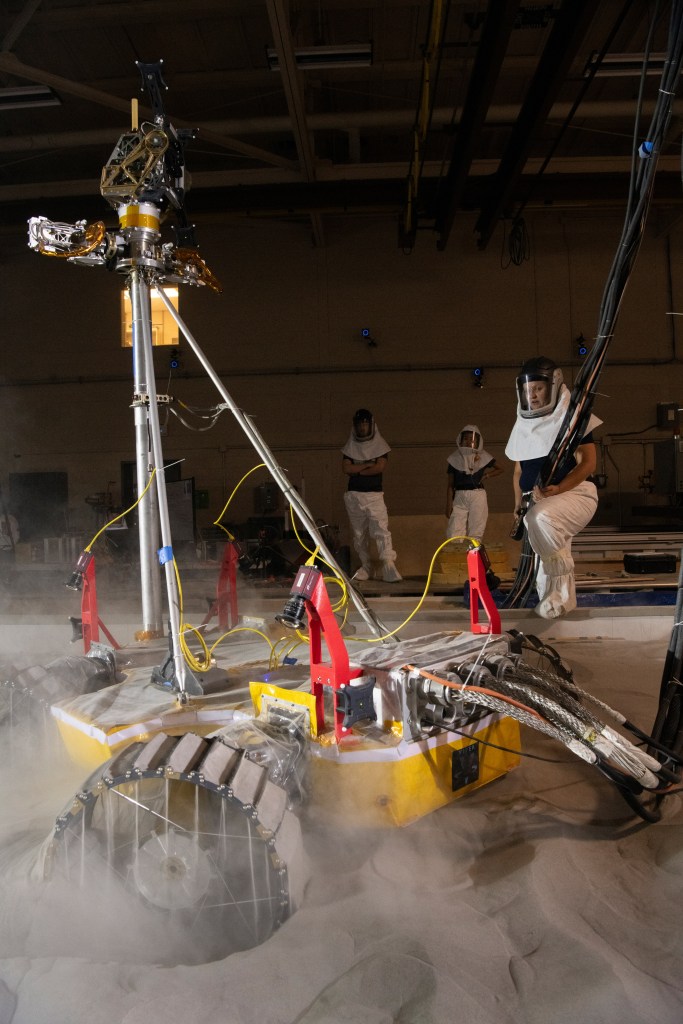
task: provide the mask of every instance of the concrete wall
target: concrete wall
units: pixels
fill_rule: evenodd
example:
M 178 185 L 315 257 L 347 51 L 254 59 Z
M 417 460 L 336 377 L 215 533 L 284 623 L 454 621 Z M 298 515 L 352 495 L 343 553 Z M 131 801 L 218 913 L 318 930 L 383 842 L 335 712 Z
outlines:
M 503 448 L 515 415 L 514 374 L 522 359 L 543 352 L 560 363 L 570 384 L 578 367 L 576 336 L 594 337 L 602 290 L 621 230 L 622 214 L 586 210 L 529 214 L 530 260 L 507 267 L 501 227 L 486 252 L 476 250 L 472 217 L 461 217 L 444 254 L 436 251 L 434 235 L 421 234 L 412 256 L 396 250 L 394 223 L 376 218 L 324 218 L 327 246 L 314 249 L 306 223 L 218 220 L 197 225 L 203 255 L 224 286 L 222 295 L 186 288 L 181 293 L 181 313 L 234 399 L 250 414 L 297 486 L 301 484 L 313 513 L 346 528 L 339 449 L 347 437 L 351 413 L 359 406 L 370 406 L 393 451 L 385 481 L 387 505 L 393 515 L 441 514 L 445 498 L 445 460 L 463 423 L 478 423 L 488 449 L 504 464 Z M 95 521 L 85 496 L 110 489 L 119 497 L 121 461 L 134 458 L 129 351 L 120 347 L 120 278 L 103 270 L 78 267 L 30 253 L 21 227 L 2 234 L 4 311 L 0 366 L 0 480 L 5 494 L 9 472 L 66 471 L 69 477 L 70 525 L 88 531 Z M 675 339 L 683 306 L 682 233 L 665 234 L 653 216 L 627 291 L 594 411 L 605 421 L 598 436 L 611 440 L 600 516 L 608 524 L 628 521 L 631 505 L 667 499 L 645 498 L 637 480 L 652 464 L 651 440 L 667 436 L 654 431 L 617 439 L 616 435 L 653 425 L 656 402 L 683 401 L 683 374 Z M 183 473 L 209 492 L 210 509 L 199 513 L 199 524 L 210 523 L 241 476 L 258 461 L 228 412 L 211 432 L 191 432 L 170 416 L 164 445 L 168 457 L 185 458 Z M 158 388 L 193 406 L 214 406 L 219 397 L 184 344 L 182 366 L 168 385 L 167 350 L 157 350 Z M 253 488 L 265 475 L 253 474 L 234 500 L 228 518 L 239 522 L 254 513 Z M 510 471 L 490 484 L 490 507 L 499 513 L 512 507 Z M 474 388 L 470 371 L 476 364 L 485 367 L 485 387 Z M 377 347 L 369 347 L 359 335 L 369 326 Z

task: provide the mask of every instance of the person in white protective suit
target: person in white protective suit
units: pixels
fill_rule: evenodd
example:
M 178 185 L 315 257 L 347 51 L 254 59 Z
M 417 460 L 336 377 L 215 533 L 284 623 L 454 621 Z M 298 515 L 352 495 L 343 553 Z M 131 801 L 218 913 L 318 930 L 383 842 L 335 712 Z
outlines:
M 575 455 L 560 463 L 546 487 L 535 486 L 538 473 L 557 436 L 570 401 L 570 393 L 563 381 L 562 372 L 552 360 L 541 356 L 526 361 L 516 379 L 517 397 L 517 418 L 504 452 L 515 464 L 513 483 L 516 516 L 522 514 L 531 500 L 524 522 L 533 551 L 540 557 L 535 584 L 540 599 L 535 611 L 544 618 L 557 618 L 576 607 L 574 564 L 571 551 L 573 537 L 588 524 L 596 511 L 598 498 L 596 487 L 588 478 L 596 469 L 596 450 L 591 431 L 602 422 L 592 415 Z
M 370 539 L 374 540 L 382 566 L 382 579 L 386 582 L 399 582 L 402 578 L 395 565 L 396 553 L 393 548 L 391 534 L 388 527 L 388 514 L 384 501 L 382 475 L 387 463 L 390 447 L 382 437 L 369 410 L 359 408 L 353 418 L 353 425 L 348 441 L 342 450 L 343 458 L 343 471 L 348 477 L 348 487 L 344 499 L 351 527 L 353 543 L 361 564 L 354 578 L 358 580 L 369 580 L 371 575 Z
M 448 475 L 446 513 L 448 520 L 446 537 L 468 536 L 481 542 L 488 517 L 488 504 L 483 482 L 502 473 L 502 468 L 498 467 L 494 458 L 484 450 L 481 432 L 476 425 L 468 424 L 463 427 L 458 436 L 456 449 L 448 456 Z

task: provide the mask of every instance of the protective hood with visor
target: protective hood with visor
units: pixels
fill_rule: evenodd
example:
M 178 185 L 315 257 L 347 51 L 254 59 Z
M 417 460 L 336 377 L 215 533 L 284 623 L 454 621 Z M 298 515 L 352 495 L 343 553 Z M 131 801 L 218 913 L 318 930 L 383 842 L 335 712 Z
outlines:
M 379 458 L 389 453 L 391 449 L 381 434 L 370 411 L 366 409 L 360 409 L 354 414 L 352 428 L 348 439 L 341 451 L 345 456 L 355 462 L 363 462 Z M 363 424 L 370 424 L 370 429 L 363 431 Z
M 493 462 L 493 458 L 483 447 L 483 437 L 477 425 L 467 424 L 461 430 L 457 439 L 457 448 L 448 456 L 447 463 L 454 469 L 471 475 Z
M 563 381 L 562 372 L 553 361 L 545 357 L 536 357 L 525 362 L 516 378 L 517 402 L 517 413 L 524 419 L 533 419 L 549 415 L 556 409 Z
M 374 418 L 371 412 L 367 409 L 362 408 L 356 411 L 353 417 L 353 432 L 356 440 L 360 442 L 370 440 L 374 437 L 375 431 L 375 425 Z M 364 428 L 366 424 L 369 424 L 369 430 Z
M 456 444 L 459 449 L 479 451 L 483 450 L 483 439 L 476 426 L 472 425 L 468 425 L 463 428 L 458 436 Z

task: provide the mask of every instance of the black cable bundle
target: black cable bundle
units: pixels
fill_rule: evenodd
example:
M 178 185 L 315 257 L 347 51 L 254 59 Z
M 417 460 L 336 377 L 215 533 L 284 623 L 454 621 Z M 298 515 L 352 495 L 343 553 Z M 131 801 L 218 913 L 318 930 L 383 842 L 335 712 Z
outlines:
M 614 331 L 622 298 L 641 243 L 653 188 L 659 155 L 666 139 L 683 58 L 683 0 L 673 0 L 671 8 L 668 46 L 653 117 L 644 142 L 639 142 L 639 122 L 647 65 L 655 26 L 659 17 L 661 2 L 656 3 L 646 47 L 637 110 L 628 201 L 622 232 L 602 297 L 596 339 L 577 376 L 570 398 L 568 409 L 555 441 L 540 470 L 536 485 L 542 487 L 547 485 L 560 463 L 574 455 L 585 433 L 591 413 L 598 381 Z M 535 559 L 528 537 L 525 533 L 517 574 L 504 607 L 523 607 L 530 595 L 537 575 Z
M 662 675 L 659 706 L 652 730 L 652 738 L 670 748 L 679 757 L 683 749 L 683 686 L 681 682 L 681 674 L 683 667 L 683 554 L 679 574 L 674 619 Z

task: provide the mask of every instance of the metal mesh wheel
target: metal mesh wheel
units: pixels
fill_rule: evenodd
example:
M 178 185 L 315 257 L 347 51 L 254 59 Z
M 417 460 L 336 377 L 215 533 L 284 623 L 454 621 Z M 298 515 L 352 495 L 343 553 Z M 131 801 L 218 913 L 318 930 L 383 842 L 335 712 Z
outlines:
M 93 891 L 97 891 L 103 868 L 115 884 L 140 898 L 152 914 L 168 914 L 194 944 L 205 950 L 204 958 L 212 958 L 257 945 L 267 939 L 292 910 L 296 898 L 290 890 L 288 863 L 302 856 L 299 820 L 288 810 L 286 793 L 268 779 L 266 770 L 245 758 L 245 751 L 189 734 L 180 739 L 161 735 L 167 747 L 159 764 L 151 767 L 150 747 L 161 749 L 158 736 L 147 745 L 136 744 L 91 776 L 57 823 L 51 848 L 50 871 L 84 885 L 97 877 Z M 195 769 L 178 772 L 174 759 L 182 742 L 188 739 L 199 754 Z

